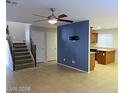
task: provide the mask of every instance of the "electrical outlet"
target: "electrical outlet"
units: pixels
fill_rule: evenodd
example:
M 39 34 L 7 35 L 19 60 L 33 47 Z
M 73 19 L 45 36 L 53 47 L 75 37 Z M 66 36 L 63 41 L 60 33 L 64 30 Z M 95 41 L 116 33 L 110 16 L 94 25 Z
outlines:
M 72 63 L 76 63 L 73 59 L 72 62 Z
M 64 57 L 63 61 L 65 62 L 66 60 Z

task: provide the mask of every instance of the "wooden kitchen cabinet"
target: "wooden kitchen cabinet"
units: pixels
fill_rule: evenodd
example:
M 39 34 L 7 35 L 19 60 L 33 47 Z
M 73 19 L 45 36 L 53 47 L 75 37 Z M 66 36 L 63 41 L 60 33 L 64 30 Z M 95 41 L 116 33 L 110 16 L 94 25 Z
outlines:
M 91 44 L 96 43 L 97 43 L 98 33 L 92 32 L 90 34 L 90 42 Z
M 90 27 L 90 44 L 92 44 L 97 43 L 98 35 L 98 33 L 94 32 L 93 31 L 93 27 Z
M 95 64 L 95 53 L 90 53 L 90 71 L 94 70 Z
M 115 60 L 115 51 L 101 51 L 97 50 L 96 55 L 96 60 L 97 60 L 99 64 L 104 64 L 105 65 L 111 63 L 113 63 Z

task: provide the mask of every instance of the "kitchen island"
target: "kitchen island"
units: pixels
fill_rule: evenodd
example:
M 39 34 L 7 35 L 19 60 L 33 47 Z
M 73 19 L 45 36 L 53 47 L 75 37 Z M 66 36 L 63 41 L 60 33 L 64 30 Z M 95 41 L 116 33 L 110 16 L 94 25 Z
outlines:
M 96 51 L 96 53 L 95 57 L 96 61 L 100 64 L 106 65 L 112 63 L 116 62 L 115 61 L 115 49 L 113 48 L 91 48 L 92 51 Z

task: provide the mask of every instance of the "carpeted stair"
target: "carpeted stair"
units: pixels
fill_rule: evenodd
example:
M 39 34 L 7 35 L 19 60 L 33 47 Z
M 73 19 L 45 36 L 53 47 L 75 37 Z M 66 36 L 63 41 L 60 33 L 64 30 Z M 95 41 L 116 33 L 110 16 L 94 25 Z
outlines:
M 34 62 L 30 52 L 27 47 L 25 43 L 13 43 L 13 48 L 15 63 L 15 70 L 24 69 L 25 68 L 34 67 Z

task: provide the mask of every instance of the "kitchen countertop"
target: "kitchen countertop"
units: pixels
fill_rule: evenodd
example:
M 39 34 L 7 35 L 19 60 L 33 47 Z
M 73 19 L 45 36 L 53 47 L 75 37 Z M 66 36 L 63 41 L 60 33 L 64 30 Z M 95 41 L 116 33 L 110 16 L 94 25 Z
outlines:
M 99 51 L 115 51 L 115 49 L 96 49 Z
M 90 52 L 90 54 L 94 54 L 96 52 Z
M 89 49 L 95 49 L 99 51 L 116 51 L 116 49 L 114 48 L 106 48 L 96 47 L 92 47 Z

